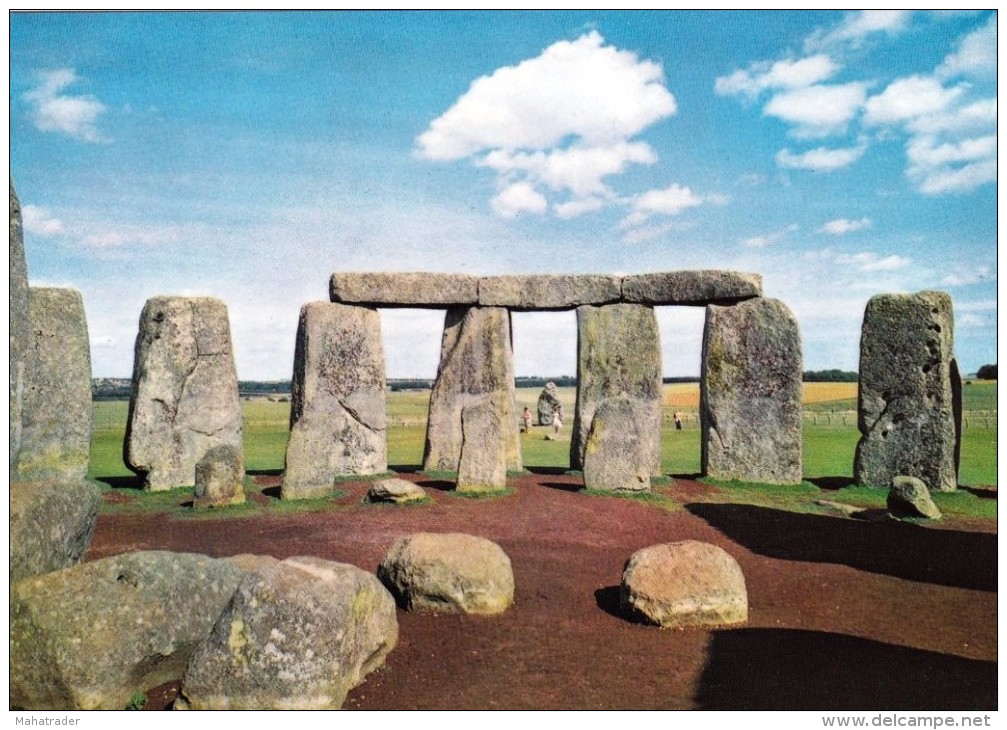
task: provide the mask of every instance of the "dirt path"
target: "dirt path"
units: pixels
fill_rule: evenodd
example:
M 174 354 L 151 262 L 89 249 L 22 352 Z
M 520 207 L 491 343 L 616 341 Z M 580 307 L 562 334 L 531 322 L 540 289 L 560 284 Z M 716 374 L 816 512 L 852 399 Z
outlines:
M 574 476 L 537 475 L 514 480 L 515 492 L 490 501 L 459 498 L 421 475 L 405 475 L 428 489 L 434 503 L 401 508 L 359 504 L 367 485 L 347 484 L 344 510 L 217 520 L 171 519 L 154 515 L 101 515 L 88 560 L 137 549 L 167 549 L 226 556 L 249 551 L 277 556 L 312 555 L 355 564 L 372 572 L 396 537 L 414 531 L 469 532 L 498 542 L 512 559 L 517 587 L 514 609 L 494 618 L 399 613 L 400 642 L 383 667 L 348 696 L 348 709 L 996 709 L 996 536 L 994 523 L 949 523 L 936 527 L 800 514 L 761 507 L 693 502 L 705 486 L 680 480 L 671 495 L 687 506 L 672 513 L 631 500 L 583 495 Z M 747 579 L 751 620 L 746 628 L 713 632 L 664 630 L 630 623 L 618 616 L 618 586 L 623 563 L 637 548 L 685 539 L 703 540 L 724 548 L 737 559 Z M 153 706 L 170 701 L 172 688 L 167 688 Z

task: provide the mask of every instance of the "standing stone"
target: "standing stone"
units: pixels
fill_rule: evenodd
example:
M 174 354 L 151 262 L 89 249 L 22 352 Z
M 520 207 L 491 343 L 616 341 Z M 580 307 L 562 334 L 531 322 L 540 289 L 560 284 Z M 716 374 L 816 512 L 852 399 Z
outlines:
M 802 358 L 798 323 L 786 305 L 775 299 L 755 299 L 733 306 L 708 306 L 703 343 L 701 388 L 702 470 L 705 475 L 718 479 L 780 484 L 799 484 L 802 480 Z
M 22 398 L 29 342 L 29 289 L 23 239 L 21 208 L 11 179 L 10 183 L 9 204 L 9 366 L 10 393 L 9 398 L 10 424 L 10 466 L 13 471 L 21 439 Z
M 647 441 L 647 434 L 640 432 L 641 420 L 640 410 L 630 398 L 619 397 L 604 400 L 595 411 L 584 452 L 583 475 L 585 487 L 591 490 L 618 491 L 649 491 L 652 465 L 640 459 L 639 446 Z
M 500 421 L 499 436 L 491 442 L 468 438 L 468 459 L 494 464 L 502 451 L 506 456 L 507 470 L 521 470 L 520 441 L 516 415 L 514 371 L 511 338 L 510 315 L 507 309 L 494 307 L 450 308 L 446 314 L 438 374 L 431 394 L 424 457 L 424 470 L 459 472 L 465 437 L 462 412 L 468 412 L 470 427 L 488 434 L 492 431 L 478 415 L 483 407 L 490 409 Z M 485 454 L 481 456 L 475 452 L 484 448 Z
M 195 495 L 194 504 L 197 508 L 233 505 L 244 503 L 245 497 L 243 486 L 245 472 L 242 452 L 231 445 L 223 444 L 210 448 L 195 466 Z
M 506 488 L 508 447 L 507 429 L 509 425 L 494 402 L 490 401 L 466 407 L 462 411 L 462 445 L 456 487 L 457 491 L 474 493 L 499 491 Z
M 30 324 L 29 368 L 24 379 L 22 416 L 22 442 L 17 461 L 16 478 L 25 481 L 82 481 L 87 475 L 93 423 L 89 340 L 83 301 L 79 292 L 71 289 L 43 288 L 31 287 L 29 294 Z
M 133 382 L 126 433 L 124 460 L 130 469 L 143 477 L 146 490 L 159 491 L 195 484 L 195 465 L 212 447 L 229 444 L 242 454 L 242 413 L 226 306 L 219 300 L 207 297 L 155 297 L 148 300 L 141 315 L 135 351 Z
M 867 303 L 861 335 L 858 426 L 861 433 L 855 456 L 854 477 L 861 484 L 885 488 L 896 475 L 914 476 L 922 480 L 930 490 L 951 491 L 957 487 L 958 457 L 961 428 L 960 394 L 961 384 L 953 354 L 953 310 L 950 295 L 940 292 L 926 291 L 914 295 L 892 294 L 875 296 Z
M 571 469 L 585 469 L 585 450 L 589 440 L 596 411 L 609 399 L 625 399 L 629 405 L 612 406 L 604 425 L 605 441 L 612 444 L 626 439 L 615 435 L 617 431 L 637 433 L 639 439 L 629 454 L 619 458 L 632 460 L 637 466 L 631 467 L 625 460 L 621 471 L 661 475 L 660 439 L 661 433 L 662 364 L 657 320 L 652 307 L 638 304 L 614 304 L 599 307 L 584 306 L 577 309 L 578 335 L 578 387 L 570 454 Z M 596 439 L 603 438 L 600 427 Z
M 315 301 L 302 307 L 298 328 L 292 384 L 291 431 L 286 454 L 286 465 L 281 490 L 282 499 L 300 499 L 324 496 L 333 492 L 335 478 L 340 476 L 381 474 L 387 471 L 387 445 L 384 356 L 379 313 L 373 308 Z
M 561 405 L 558 395 L 557 387 L 554 382 L 548 382 L 541 392 L 537 402 L 537 409 L 538 425 L 543 426 L 552 425 L 554 413 Z

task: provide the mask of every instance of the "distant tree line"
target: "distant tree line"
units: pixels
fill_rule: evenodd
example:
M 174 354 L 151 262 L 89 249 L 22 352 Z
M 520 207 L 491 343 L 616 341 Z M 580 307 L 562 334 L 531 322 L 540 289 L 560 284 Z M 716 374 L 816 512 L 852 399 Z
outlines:
M 291 380 L 282 380 L 280 381 L 239 381 L 239 394 L 244 395 L 275 394 L 289 394 L 291 391 Z
M 570 376 L 545 377 L 537 376 L 520 376 L 515 379 L 516 387 L 523 388 L 544 387 L 547 383 L 552 382 L 558 387 L 574 387 L 578 384 L 576 377 Z
M 803 376 L 804 382 L 858 382 L 858 373 L 836 369 L 829 369 L 818 371 L 804 371 Z
M 985 364 L 979 368 L 976 374 L 977 379 L 986 380 L 997 380 L 997 363 L 992 364 Z

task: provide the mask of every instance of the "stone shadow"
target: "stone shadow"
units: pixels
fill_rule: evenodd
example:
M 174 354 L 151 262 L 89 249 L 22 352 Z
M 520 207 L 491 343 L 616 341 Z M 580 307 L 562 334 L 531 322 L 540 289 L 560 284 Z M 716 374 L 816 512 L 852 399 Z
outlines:
M 854 479 L 850 477 L 839 476 L 835 477 L 819 477 L 806 480 L 821 489 L 833 491 L 838 490 L 855 485 Z M 888 490 L 883 490 L 886 494 Z
M 997 591 L 997 535 L 934 528 L 894 520 L 868 521 L 793 512 L 750 505 L 691 503 L 686 508 L 734 541 L 760 554 L 773 558 L 809 562 L 842 564 L 857 569 L 925 583 L 989 591 Z
M 606 613 L 620 619 L 626 619 L 620 611 L 620 603 L 621 587 L 617 585 L 596 589 L 594 593 L 597 606 Z
M 964 486 L 959 486 L 960 489 L 980 498 L 985 499 L 997 500 L 997 488 L 968 487 Z
M 121 489 L 142 490 L 144 482 L 143 478 L 137 475 L 132 475 L 128 476 L 114 476 L 94 477 L 91 481 L 99 482 L 107 485 L 113 489 Z
M 895 710 L 950 710 L 975 711 L 997 709 L 997 663 L 895 645 L 847 635 L 804 630 L 749 628 L 711 633 L 706 666 L 700 678 L 694 699 L 698 708 L 712 710 L 817 710 L 848 711 Z

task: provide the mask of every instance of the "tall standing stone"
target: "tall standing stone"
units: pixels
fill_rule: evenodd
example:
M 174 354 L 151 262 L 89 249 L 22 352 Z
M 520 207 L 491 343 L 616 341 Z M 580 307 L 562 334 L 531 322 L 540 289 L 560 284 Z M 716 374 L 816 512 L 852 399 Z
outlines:
M 133 382 L 123 457 L 128 467 L 144 478 L 146 490 L 158 491 L 195 484 L 195 466 L 211 448 L 227 444 L 242 454 L 242 414 L 227 311 L 223 302 L 209 297 L 155 297 L 148 300 L 141 315 L 135 351 Z
M 538 399 L 536 407 L 537 411 L 538 425 L 543 426 L 552 425 L 554 414 L 561 405 L 558 395 L 557 385 L 553 382 L 548 382 L 541 392 Z
M 16 464 L 16 478 L 25 481 L 82 481 L 87 475 L 93 421 L 89 340 L 83 301 L 80 293 L 72 289 L 32 287 L 29 292 L 30 338 L 28 356 L 31 366 L 25 374 L 22 407 L 22 441 Z
M 21 207 L 11 179 L 9 197 L 9 370 L 10 389 L 9 400 L 10 422 L 10 466 L 13 471 L 21 439 L 22 426 L 21 421 L 23 392 L 27 353 L 29 345 L 29 290 L 23 238 Z
M 800 334 L 797 322 L 789 308 L 778 300 L 761 298 L 726 307 L 712 305 L 707 308 L 703 345 L 700 412 L 702 435 L 701 445 L 703 474 L 718 479 L 780 484 L 799 484 L 802 479 L 802 360 Z
M 958 456 L 961 427 L 961 383 L 953 353 L 953 311 L 951 297 L 944 292 L 924 291 L 914 295 L 892 294 L 875 296 L 867 303 L 861 335 L 858 426 L 861 433 L 855 456 L 854 477 L 861 484 L 885 488 L 896 475 L 918 477 L 932 490 L 953 490 L 957 487 Z
M 608 431 L 634 432 L 640 436 L 631 456 L 620 453 L 621 472 L 636 474 L 657 475 L 661 473 L 660 437 L 661 429 L 662 368 L 658 325 L 653 308 L 647 305 L 622 303 L 602 306 L 584 306 L 577 309 L 578 335 L 578 387 L 570 454 L 571 467 L 578 470 L 586 468 L 585 451 L 590 441 L 606 449 L 593 456 L 597 465 L 616 454 L 607 452 L 609 448 L 619 449 L 625 440 Z M 595 414 L 604 403 L 618 399 L 621 403 L 612 405 L 606 418 L 594 429 Z M 589 488 L 626 489 L 621 480 L 619 486 L 606 480 L 585 485 Z M 591 473 L 600 475 L 608 472 L 592 469 Z M 649 484 L 634 488 L 649 488 Z
M 311 498 L 333 493 L 335 477 L 378 474 L 387 471 L 387 445 L 384 356 L 379 313 L 372 307 L 316 302 L 305 305 L 301 311 L 296 343 L 292 390 L 291 431 L 286 454 L 286 466 L 280 494 L 285 499 Z
M 450 308 L 446 314 L 439 369 L 431 395 L 423 467 L 431 471 L 459 471 L 464 456 L 467 464 L 484 464 L 490 479 L 499 482 L 497 465 L 502 458 L 508 469 L 521 470 L 520 439 L 516 415 L 514 371 L 509 310 L 497 307 Z M 504 483 L 487 483 L 473 471 L 466 473 L 484 488 L 504 488 Z M 488 422 L 485 408 L 492 412 L 496 429 Z

